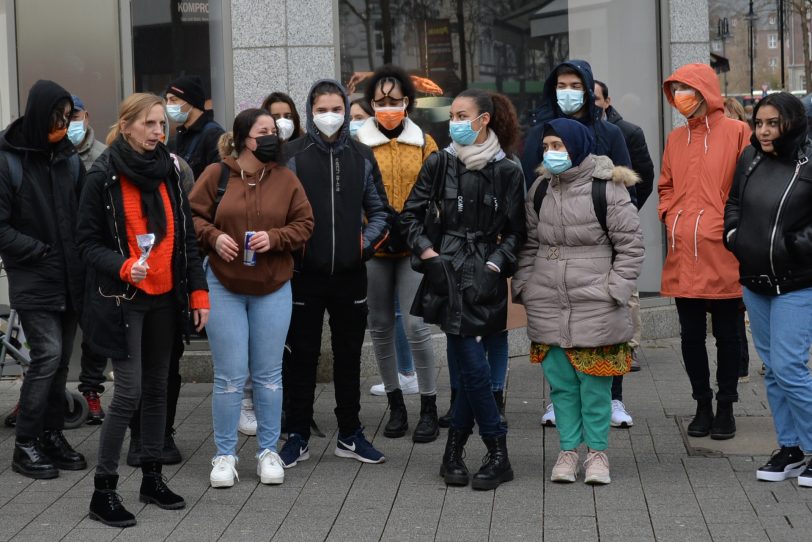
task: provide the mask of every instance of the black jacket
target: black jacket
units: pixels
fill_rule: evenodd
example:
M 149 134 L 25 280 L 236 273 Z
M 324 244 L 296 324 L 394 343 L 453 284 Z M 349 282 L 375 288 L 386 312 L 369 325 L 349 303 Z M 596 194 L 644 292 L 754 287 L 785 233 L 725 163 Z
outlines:
M 436 191 L 441 196 L 442 237 L 437 247 L 427 235 L 424 221 L 432 190 L 432 183 L 440 163 L 440 153 L 434 153 L 425 162 L 400 216 L 401 231 L 412 251 L 413 268 L 425 274 L 411 309 L 412 314 L 423 317 L 426 322 L 437 324 L 447 333 L 465 336 L 483 336 L 504 330 L 506 326 L 508 295 L 506 278 L 513 274 L 519 250 L 526 239 L 523 173 L 517 164 L 504 157 L 491 162 L 479 171 L 467 170 L 462 162 L 444 150 L 447 155 L 443 186 Z M 419 256 L 428 248 L 432 248 L 441 256 L 420 262 Z M 485 264 L 489 260 L 501 269 L 501 273 L 490 270 Z M 444 276 L 444 280 L 436 280 L 437 276 Z
M 293 171 L 301 181 L 313 210 L 315 223 L 313 233 L 296 263 L 296 270 L 301 273 L 329 275 L 361 270 L 365 263 L 388 239 L 389 207 L 378 166 L 371 149 L 349 137 L 349 104 L 345 93 L 345 121 L 335 142 L 326 143 L 313 123 L 309 96 L 307 111 L 307 134 L 286 145 L 287 167 Z M 314 87 L 326 80 L 315 82 Z
M 653 190 L 654 180 L 654 166 L 648 149 L 643 131 L 640 127 L 623 119 L 617 110 L 610 106 L 606 111 L 606 120 L 619 128 L 622 132 L 631 161 L 631 168 L 640 176 L 641 182 L 635 185 L 637 209 L 641 209 Z
M 25 115 L 12 123 L 0 136 L 0 150 L 19 156 L 23 173 L 21 183 L 18 187 L 13 186 L 7 162 L 0 156 L 0 256 L 8 273 L 10 301 L 14 309 L 33 310 L 64 311 L 70 306 L 77 312 L 81 312 L 85 271 L 76 246 L 75 231 L 79 194 L 84 177 L 84 169 L 80 164 L 78 178 L 74 178 L 76 169 L 71 173 L 69 162 L 76 153 L 75 148 L 66 137 L 52 146 L 46 141 L 51 111 L 58 102 L 71 96 L 63 89 L 50 81 L 40 81 L 33 86 L 29 96 Z
M 127 359 L 127 346 L 125 332 L 124 305 L 136 293 L 137 288 L 121 280 L 118 272 L 131 255 L 128 247 L 121 186 L 118 172 L 114 169 L 110 156 L 111 149 L 107 149 L 96 161 L 88 174 L 81 196 L 77 234 L 81 256 L 88 265 L 86 307 L 82 329 L 91 346 L 98 354 L 117 359 Z M 179 329 L 188 335 L 190 331 L 190 292 L 197 290 L 208 290 L 200 256 L 189 204 L 177 171 L 174 167 L 166 182 L 173 209 L 175 235 L 173 261 L 174 293 L 178 303 Z
M 740 282 L 749 289 L 762 295 L 776 295 L 812 286 L 812 164 L 812 143 L 807 139 L 793 160 L 781 160 L 748 146 L 740 157 L 725 210 L 724 233 L 726 246 L 735 254 L 740 264 Z
M 175 136 L 169 138 L 168 149 L 182 158 L 188 163 L 197 179 L 205 168 L 209 165 L 220 161 L 218 146 L 219 137 L 226 131 L 214 120 L 213 111 L 207 109 L 190 127 L 178 126 Z

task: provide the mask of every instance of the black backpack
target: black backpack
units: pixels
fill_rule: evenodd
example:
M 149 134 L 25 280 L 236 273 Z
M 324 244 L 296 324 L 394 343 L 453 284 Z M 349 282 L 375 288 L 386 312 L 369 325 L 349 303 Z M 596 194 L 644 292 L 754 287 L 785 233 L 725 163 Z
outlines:
M 23 171 L 22 162 L 19 155 L 13 152 L 5 151 L 0 152 L 5 158 L 9 172 L 12 186 L 14 190 L 14 194 L 18 193 L 21 187 L 23 178 Z M 78 185 L 80 169 L 80 158 L 78 153 L 73 153 L 68 159 L 68 164 L 70 175 Z

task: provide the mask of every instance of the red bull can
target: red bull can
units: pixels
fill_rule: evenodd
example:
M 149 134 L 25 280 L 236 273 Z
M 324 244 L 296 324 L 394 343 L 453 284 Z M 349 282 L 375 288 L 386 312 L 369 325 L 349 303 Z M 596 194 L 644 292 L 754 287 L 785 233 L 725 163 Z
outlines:
M 244 239 L 244 245 L 243 264 L 247 266 L 256 266 L 256 251 L 249 248 L 249 243 L 251 239 L 256 232 L 252 231 L 246 231 Z

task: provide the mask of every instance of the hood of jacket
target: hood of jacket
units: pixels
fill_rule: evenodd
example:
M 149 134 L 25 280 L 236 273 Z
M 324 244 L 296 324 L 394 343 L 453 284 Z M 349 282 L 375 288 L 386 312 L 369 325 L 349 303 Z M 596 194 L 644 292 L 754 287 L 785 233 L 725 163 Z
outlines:
M 717 75 L 711 67 L 705 64 L 694 63 L 684 65 L 677 69 L 671 76 L 667 78 L 663 84 L 663 91 L 669 103 L 672 107 L 676 108 L 673 93 L 671 89 L 671 84 L 675 82 L 679 82 L 687 85 L 695 89 L 701 94 L 707 105 L 706 115 L 710 115 L 717 111 L 723 111 L 724 104 Z
M 619 112 L 612 106 L 608 106 L 605 111 L 607 121 L 613 124 L 617 124 L 619 122 L 623 120 L 623 118 Z
M 593 150 L 595 143 L 593 131 L 580 122 L 567 118 L 558 118 L 550 121 L 545 124 L 542 130 L 542 137 L 551 129 L 560 137 L 564 144 L 574 167 L 579 166 L 583 161 Z
M 339 149 L 343 148 L 349 138 L 350 106 L 347 92 L 343 85 L 338 81 L 333 79 L 320 79 L 313 84 L 308 92 L 306 104 L 306 132 L 316 144 L 325 149 L 332 145 L 334 148 Z M 325 141 L 321 136 L 320 132 L 313 121 L 313 113 L 312 106 L 314 89 L 322 83 L 331 83 L 337 86 L 341 93 L 344 103 L 344 122 L 342 126 L 339 130 L 337 139 L 331 144 Z
M 595 105 L 594 86 L 594 79 L 591 67 L 587 61 L 574 59 L 563 62 L 556 66 L 545 81 L 542 92 L 538 116 L 541 122 L 555 118 L 572 118 L 588 125 L 592 125 L 599 116 L 601 110 Z M 579 75 L 583 82 L 585 95 L 584 100 L 588 108 L 588 114 L 581 118 L 577 119 L 562 112 L 558 105 L 556 93 L 557 79 L 557 70 L 562 67 L 568 67 L 574 69 Z
M 362 143 L 370 147 L 375 147 L 389 143 L 390 139 L 381 132 L 373 117 L 370 117 L 358 130 L 357 135 L 357 139 Z M 420 127 L 407 117 L 404 119 L 402 132 L 396 139 L 398 143 L 420 147 L 424 146 L 425 140 L 424 134 Z
M 20 133 L 10 133 L 11 142 L 17 146 L 44 151 L 48 151 L 51 145 L 48 140 L 52 112 L 59 101 L 66 99 L 73 106 L 71 94 L 55 82 L 47 80 L 39 80 L 31 88 L 28 95 L 25 112 L 20 125 Z

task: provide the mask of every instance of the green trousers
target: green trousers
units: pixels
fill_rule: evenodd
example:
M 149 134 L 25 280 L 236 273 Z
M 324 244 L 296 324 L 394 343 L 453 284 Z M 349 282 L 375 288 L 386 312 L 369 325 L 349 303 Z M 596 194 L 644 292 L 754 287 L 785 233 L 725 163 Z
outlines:
M 575 450 L 583 441 L 591 449 L 600 451 L 607 450 L 611 416 L 611 394 L 612 376 L 593 376 L 576 371 L 562 348 L 553 346 L 541 363 L 544 374 L 551 388 L 551 394 L 559 437 L 561 450 Z

